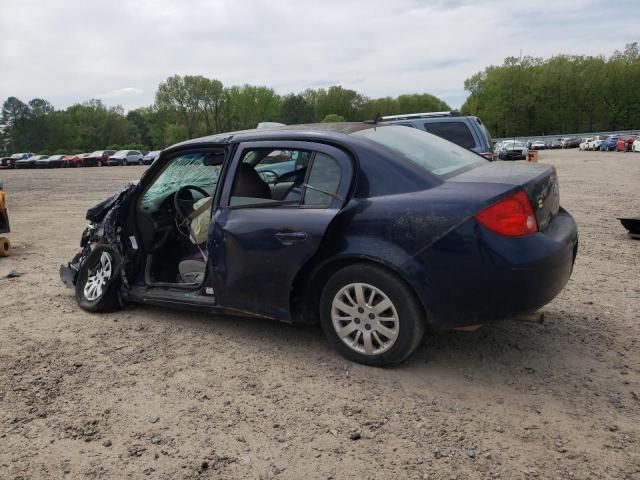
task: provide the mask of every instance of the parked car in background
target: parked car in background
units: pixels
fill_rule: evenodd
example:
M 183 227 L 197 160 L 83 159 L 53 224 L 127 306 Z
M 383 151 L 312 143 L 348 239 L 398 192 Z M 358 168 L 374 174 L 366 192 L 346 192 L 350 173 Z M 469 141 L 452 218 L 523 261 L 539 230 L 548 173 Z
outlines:
M 83 166 L 83 156 L 89 154 L 79 154 L 67 155 L 63 157 L 63 164 L 62 166 L 67 168 L 71 167 L 75 168 Z
M 600 145 L 604 139 L 604 137 L 600 136 L 596 136 L 589 141 L 587 146 L 587 150 L 598 150 L 600 146 Z
M 503 160 L 522 160 L 526 159 L 528 151 L 525 143 L 520 141 L 514 140 L 506 140 L 508 141 L 503 141 L 500 149 L 498 153 L 498 159 Z
M 63 158 L 68 155 L 61 154 L 53 155 L 46 158 L 42 158 L 36 161 L 36 168 L 59 168 L 63 166 L 64 162 Z
M 635 134 L 630 134 L 632 135 L 627 135 L 619 137 L 616 143 L 616 151 L 621 152 L 628 152 L 632 151 L 633 144 L 638 137 L 639 136 Z
M 114 150 L 98 150 L 91 153 L 86 157 L 84 158 L 83 163 L 85 167 L 102 166 L 107 166 L 109 157 L 115 154 L 117 152 Z
M 616 148 L 618 137 L 619 136 L 613 135 L 605 138 L 600 145 L 600 151 L 614 151 Z
M 475 152 L 489 160 L 493 160 L 492 143 L 490 134 L 480 119 L 474 116 L 462 116 L 456 111 L 437 112 L 384 116 L 381 121 L 386 124 L 397 124 L 417 128 L 428 132 L 450 141 Z
M 15 165 L 18 160 L 27 159 L 33 156 L 33 153 L 15 153 L 10 156 L 2 158 L 0 161 L 0 166 L 7 168 L 15 168 Z
M 591 142 L 595 139 L 592 138 L 584 138 L 579 145 L 579 150 L 584 151 L 588 150 L 588 147 L 590 143 Z
M 48 158 L 48 155 L 33 155 L 29 157 L 21 159 L 16 161 L 14 168 L 19 169 L 32 168 L 36 168 L 36 161 L 40 160 L 44 160 Z
M 580 146 L 581 141 L 579 138 L 575 137 L 564 137 L 561 142 L 562 148 L 566 149 L 571 148 L 576 148 Z
M 152 151 L 145 154 L 142 159 L 143 160 L 143 164 L 147 165 L 151 165 L 158 157 L 161 151 L 157 150 L 158 151 Z
M 533 150 L 543 150 L 547 148 L 547 147 L 544 141 L 540 140 L 536 140 L 538 141 L 533 141 L 530 148 Z
M 491 162 L 464 148 L 419 129 L 392 125 L 342 122 L 225 133 L 178 144 L 166 150 L 137 183 L 132 183 L 86 213 L 90 224 L 83 234 L 79 253 L 59 270 L 62 281 L 74 290 L 79 307 L 94 313 L 121 309 L 126 302 L 199 309 L 210 314 L 234 313 L 287 322 L 320 323 L 331 345 L 352 361 L 379 366 L 397 364 L 414 352 L 426 330 L 442 330 L 509 319 L 538 310 L 557 296 L 569 280 L 577 253 L 578 233 L 574 218 L 561 207 L 557 174 L 553 165 Z M 266 184 L 257 171 L 264 160 L 297 161 L 299 168 Z
M 637 137 L 639 138 L 635 140 L 632 145 L 632 151 L 640 153 L 640 137 Z
M 142 158 L 143 156 L 141 152 L 137 150 L 120 150 L 109 157 L 108 161 L 108 165 L 112 166 L 121 165 L 119 166 L 134 165 L 142 165 Z

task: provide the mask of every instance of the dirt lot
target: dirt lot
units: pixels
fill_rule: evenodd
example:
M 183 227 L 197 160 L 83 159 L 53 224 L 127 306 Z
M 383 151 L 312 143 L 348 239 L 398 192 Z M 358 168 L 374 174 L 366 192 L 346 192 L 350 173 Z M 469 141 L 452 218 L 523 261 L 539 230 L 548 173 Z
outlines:
M 415 355 L 397 369 L 374 369 L 347 362 L 328 347 L 319 328 L 232 318 L 222 318 L 141 306 L 110 315 L 89 315 L 77 307 L 72 293 L 58 280 L 58 266 L 76 252 L 86 209 L 143 171 L 137 167 L 42 171 L 0 171 L 8 195 L 15 255 L 0 260 L 0 478 L 227 478 L 416 478 L 421 479 L 640 478 L 640 241 L 629 240 L 614 217 L 627 214 L 640 215 L 640 154 L 546 151 L 541 158 L 558 166 L 562 204 L 576 216 L 580 230 L 580 249 L 573 277 L 561 295 L 545 308 L 546 324 L 508 322 L 487 326 L 475 332 L 429 334 Z M 18 278 L 4 278 L 13 269 L 23 274 Z

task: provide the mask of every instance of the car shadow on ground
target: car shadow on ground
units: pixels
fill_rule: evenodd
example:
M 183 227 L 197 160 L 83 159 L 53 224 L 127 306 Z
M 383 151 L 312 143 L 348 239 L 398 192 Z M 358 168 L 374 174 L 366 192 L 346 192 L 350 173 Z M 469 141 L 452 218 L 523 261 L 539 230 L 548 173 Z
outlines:
M 382 370 L 414 374 L 438 371 L 465 378 L 474 377 L 485 377 L 488 381 L 490 375 L 499 372 L 517 375 L 523 372 L 546 371 L 553 365 L 561 366 L 567 363 L 567 343 L 575 343 L 574 334 L 564 323 L 563 314 L 551 311 L 546 314 L 547 321 L 543 324 L 518 321 L 504 321 L 486 325 L 474 332 L 452 331 L 428 332 L 414 354 L 401 364 Z M 347 360 L 329 346 L 319 325 L 289 324 L 261 319 L 241 317 L 212 315 L 201 313 L 173 311 L 150 306 L 137 306 L 134 310 L 153 320 L 177 328 L 217 334 L 239 343 L 245 342 L 253 348 L 271 349 L 275 345 L 283 355 L 291 355 L 292 361 L 299 361 L 298 355 L 348 368 L 365 368 Z

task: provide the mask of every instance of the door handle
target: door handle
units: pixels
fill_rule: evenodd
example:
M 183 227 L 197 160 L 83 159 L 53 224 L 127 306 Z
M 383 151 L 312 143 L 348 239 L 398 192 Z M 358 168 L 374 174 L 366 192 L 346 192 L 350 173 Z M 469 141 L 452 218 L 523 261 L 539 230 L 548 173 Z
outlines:
M 308 234 L 305 232 L 279 232 L 274 235 L 276 239 L 282 243 L 282 244 L 287 246 L 299 241 L 304 241 L 308 238 Z

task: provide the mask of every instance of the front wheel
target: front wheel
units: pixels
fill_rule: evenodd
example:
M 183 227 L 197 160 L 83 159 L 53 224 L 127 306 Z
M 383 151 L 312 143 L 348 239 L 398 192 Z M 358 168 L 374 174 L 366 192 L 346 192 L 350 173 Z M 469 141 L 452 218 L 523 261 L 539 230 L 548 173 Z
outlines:
M 119 255 L 111 248 L 104 246 L 98 246 L 90 254 L 80 267 L 77 278 L 75 296 L 80 307 L 86 311 L 95 312 L 104 312 L 116 310 L 121 307 L 118 292 L 120 284 L 120 262 Z
M 425 320 L 423 310 L 415 295 L 405 283 L 395 275 L 382 267 L 365 264 L 356 264 L 343 269 L 334 274 L 327 283 L 322 293 L 320 303 L 320 319 L 323 330 L 332 346 L 347 358 L 353 361 L 368 365 L 379 366 L 387 366 L 399 363 L 407 358 L 416 348 L 423 336 L 425 329 Z

